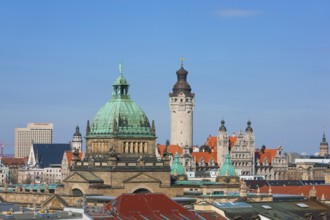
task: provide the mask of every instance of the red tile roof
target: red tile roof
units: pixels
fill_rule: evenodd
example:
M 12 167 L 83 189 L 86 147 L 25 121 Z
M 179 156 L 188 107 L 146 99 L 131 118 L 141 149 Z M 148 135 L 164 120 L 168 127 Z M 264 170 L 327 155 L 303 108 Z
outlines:
M 1 158 L 2 163 L 6 166 L 24 166 L 26 163 L 28 159 L 29 158 L 3 158 L 5 157 Z
M 268 161 L 270 163 L 272 163 L 272 162 L 274 158 L 277 154 L 278 149 L 265 149 L 263 154 L 260 149 L 256 152 L 256 157 L 259 158 L 259 162 L 261 163 L 265 162 L 264 161 L 266 157 Z
M 230 136 L 229 138 L 230 148 L 234 146 L 237 140 L 237 137 L 235 136 Z
M 68 162 L 68 165 L 71 166 L 72 160 L 72 151 L 65 151 Z M 81 158 L 82 160 L 83 155 L 82 151 L 81 153 L 80 151 L 78 156 L 80 160 Z
M 106 208 L 113 213 L 115 217 L 119 217 L 124 220 L 133 219 L 143 220 L 144 218 L 151 219 L 164 219 L 165 216 L 168 219 L 175 220 L 179 220 L 183 219 L 183 215 L 187 219 L 195 220 L 200 219 L 195 213 L 188 210 L 172 200 L 163 194 L 157 193 L 151 193 L 149 194 L 123 194 L 118 197 L 110 203 L 106 205 Z
M 179 155 L 181 155 L 183 151 L 183 149 L 177 145 L 169 145 L 167 149 L 168 154 L 169 153 L 172 153 L 172 155 L 175 155 L 177 151 Z M 160 154 L 162 157 L 165 150 L 166 146 L 167 145 L 162 145 L 158 144 L 157 146 L 159 154 Z
M 210 135 L 207 139 L 205 143 L 205 145 L 209 146 L 211 149 L 216 151 L 217 141 L 217 136 L 212 136 Z
M 283 194 L 302 195 L 303 192 L 303 194 L 305 197 L 309 197 L 309 194 L 310 190 L 314 187 L 311 185 L 305 185 L 301 186 L 273 186 L 271 187 L 272 191 L 272 194 Z M 326 200 L 330 200 L 330 185 L 316 185 L 314 186 L 317 192 L 317 197 L 319 201 L 324 193 L 324 195 Z M 269 189 L 269 186 L 264 186 L 260 188 L 260 193 L 268 193 Z M 257 192 L 257 189 L 254 189 L 253 192 Z
M 212 153 L 206 152 L 192 152 L 192 154 L 191 154 L 195 161 L 195 162 L 199 162 L 201 159 L 202 158 L 203 158 L 205 163 L 209 163 L 209 162 L 211 159 L 212 158 L 216 164 L 217 162 L 217 152 L 210 152 Z

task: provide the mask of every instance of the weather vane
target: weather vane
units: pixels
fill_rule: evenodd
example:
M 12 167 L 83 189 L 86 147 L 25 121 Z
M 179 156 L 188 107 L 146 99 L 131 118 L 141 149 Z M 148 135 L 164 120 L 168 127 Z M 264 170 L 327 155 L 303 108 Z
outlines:
M 180 57 L 182 58 L 180 58 L 181 62 L 181 67 L 183 67 L 183 61 L 187 60 L 187 58 Z

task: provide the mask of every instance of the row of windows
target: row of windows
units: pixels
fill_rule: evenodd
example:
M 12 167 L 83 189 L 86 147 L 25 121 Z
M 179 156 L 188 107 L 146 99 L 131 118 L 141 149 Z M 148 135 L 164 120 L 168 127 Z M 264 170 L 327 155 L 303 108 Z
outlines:
M 123 143 L 124 147 L 123 152 L 126 153 L 147 153 L 148 151 L 148 143 L 144 142 L 125 142 Z
M 61 170 L 59 169 L 57 170 L 46 170 L 46 172 L 61 172 Z
M 172 102 L 176 102 L 181 101 L 179 102 L 184 102 L 185 99 L 185 102 L 191 102 L 194 100 L 191 98 L 184 98 L 186 99 L 182 98 L 178 99 L 179 98 L 172 98 L 171 100 Z
M 251 163 L 248 162 L 235 162 L 234 161 L 233 166 L 237 167 L 242 166 L 251 166 L 249 164 Z
M 92 145 L 92 152 L 95 153 L 107 153 L 109 150 L 109 142 L 105 141 L 106 142 L 93 142 Z
M 240 158 L 245 159 L 243 158 L 249 159 L 249 155 L 247 154 L 234 154 L 233 153 L 232 158 Z

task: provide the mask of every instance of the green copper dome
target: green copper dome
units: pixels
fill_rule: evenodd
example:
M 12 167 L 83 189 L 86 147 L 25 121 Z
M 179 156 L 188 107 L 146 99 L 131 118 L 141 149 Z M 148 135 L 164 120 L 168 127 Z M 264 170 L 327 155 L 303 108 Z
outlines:
M 236 176 L 236 172 L 234 167 L 231 162 L 229 154 L 227 152 L 225 160 L 219 171 L 219 175 L 222 176 Z
M 89 132 L 88 137 L 107 137 L 111 136 L 122 137 L 132 137 L 155 138 L 155 130 L 151 127 L 148 119 L 146 115 L 143 111 L 135 102 L 131 100 L 128 90 L 129 90 L 129 85 L 126 80 L 122 74 L 113 83 L 112 99 L 107 102 L 97 113 L 92 124 Z
M 184 169 L 180 162 L 178 152 L 175 153 L 177 154 L 175 154 L 173 162 L 171 166 L 171 175 L 184 175 Z

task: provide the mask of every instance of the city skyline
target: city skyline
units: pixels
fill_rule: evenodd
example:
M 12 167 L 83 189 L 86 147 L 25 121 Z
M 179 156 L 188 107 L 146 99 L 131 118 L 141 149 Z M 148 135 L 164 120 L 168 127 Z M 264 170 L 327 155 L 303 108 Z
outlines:
M 195 95 L 194 126 L 194 144 L 201 146 L 209 135 L 217 135 L 221 119 L 225 120 L 229 136 L 240 129 L 245 130 L 247 121 L 251 120 L 258 148 L 265 144 L 268 149 L 283 145 L 285 151 L 313 154 L 318 151 L 324 129 L 327 138 L 330 138 L 330 107 L 328 90 L 330 79 L 330 31 L 328 27 L 330 20 L 328 10 L 330 3 L 324 0 L 319 2 L 301 1 L 280 2 L 276 1 L 210 1 L 206 4 L 201 1 L 160 2 L 138 1 L 100 1 L 92 3 L 88 1 L 58 1 L 54 2 L 32 1 L 18 3 L 11 1 L 0 3 L 0 27 L 3 33 L 0 37 L 1 108 L 0 143 L 12 144 L 11 148 L 5 148 L 5 153 L 14 153 L 14 130 L 31 122 L 54 122 L 54 143 L 70 142 L 77 124 L 85 137 L 86 120 L 92 121 L 97 111 L 111 98 L 112 84 L 119 75 L 118 65 L 123 61 L 123 73 L 129 84 L 131 97 L 145 112 L 150 121 L 155 120 L 157 143 L 163 144 L 170 139 L 170 124 L 169 95 L 176 80 L 176 72 L 180 67 L 180 58 L 185 56 L 184 67 L 189 72 L 188 81 Z

